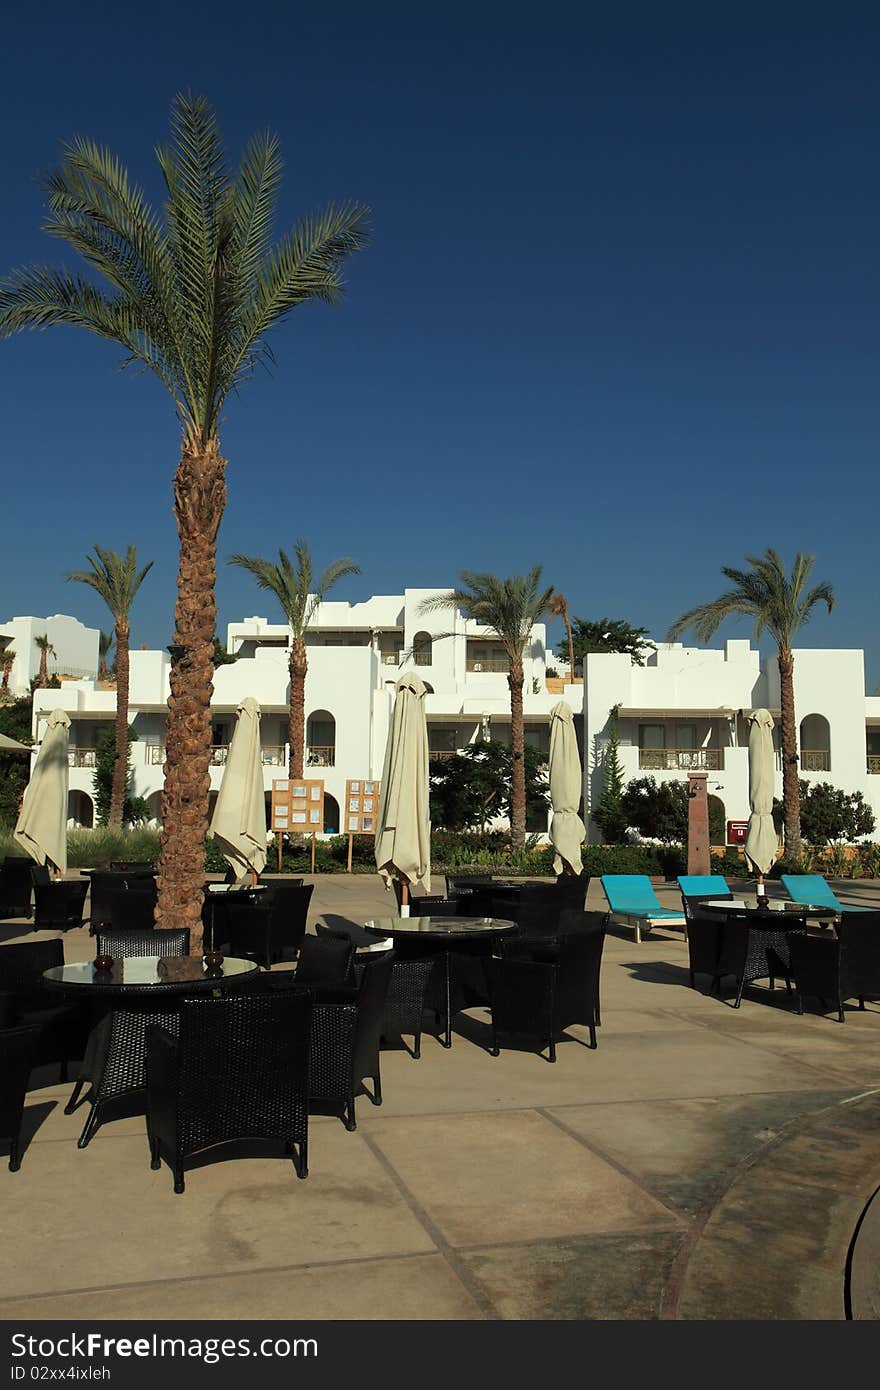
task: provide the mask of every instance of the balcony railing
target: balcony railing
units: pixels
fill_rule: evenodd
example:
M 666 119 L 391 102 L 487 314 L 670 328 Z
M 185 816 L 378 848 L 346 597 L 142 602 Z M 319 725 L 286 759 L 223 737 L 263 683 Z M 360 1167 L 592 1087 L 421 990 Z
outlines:
M 415 651 L 413 658 L 415 666 L 424 667 L 432 665 L 432 650 L 425 651 Z
M 867 757 L 867 772 L 870 774 L 880 774 L 880 755 L 875 755 L 869 754 Z
M 164 764 L 165 760 L 165 749 L 164 744 L 148 744 L 145 747 L 147 765 L 160 766 Z
M 800 767 L 802 771 L 830 771 L 831 767 L 830 750 L 812 750 L 802 749 L 800 755 Z
M 335 746 L 323 746 L 309 745 L 307 751 L 306 764 L 311 767 L 335 767 Z
M 68 763 L 69 767 L 78 768 L 96 768 L 96 749 L 68 748 Z
M 437 749 L 429 748 L 429 760 L 443 759 L 457 756 L 459 750 L 446 748 L 442 749 Z
M 263 746 L 261 752 L 261 756 L 263 765 L 270 766 L 285 766 L 287 762 L 286 750 L 286 746 Z
M 643 770 L 659 770 L 682 771 L 700 770 L 719 771 L 723 769 L 723 750 L 712 748 L 690 749 L 660 749 L 640 748 L 638 767 Z
M 507 674 L 509 670 L 509 661 L 506 655 L 496 655 L 487 657 L 477 658 L 467 655 L 466 660 L 466 672 L 499 673 Z

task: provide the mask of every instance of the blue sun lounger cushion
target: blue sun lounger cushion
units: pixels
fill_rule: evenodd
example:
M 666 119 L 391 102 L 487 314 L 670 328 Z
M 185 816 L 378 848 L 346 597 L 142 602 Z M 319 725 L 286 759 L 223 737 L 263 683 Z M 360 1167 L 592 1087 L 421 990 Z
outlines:
M 683 897 L 692 897 L 707 898 L 715 896 L 723 897 L 731 892 L 725 878 L 720 875 L 679 875 L 677 879 Z
M 625 923 L 634 927 L 636 942 L 641 942 L 641 930 L 650 931 L 655 922 L 661 922 L 665 925 L 686 927 L 685 919 L 680 910 L 662 908 L 648 875 L 607 874 L 601 876 L 601 881 L 609 906 L 609 917 L 622 919 Z
M 822 875 L 818 874 L 781 875 L 781 881 L 791 900 L 797 903 L 827 908 L 835 913 L 869 911 L 867 907 L 852 906 L 841 903 Z

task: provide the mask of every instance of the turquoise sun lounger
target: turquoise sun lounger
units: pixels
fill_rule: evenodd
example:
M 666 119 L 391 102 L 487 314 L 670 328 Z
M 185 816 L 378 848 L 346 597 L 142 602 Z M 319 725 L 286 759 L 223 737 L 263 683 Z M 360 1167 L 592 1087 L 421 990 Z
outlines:
M 822 875 L 818 874 L 781 875 L 782 883 L 792 901 L 802 904 L 810 904 L 825 908 L 836 913 L 870 911 L 867 907 L 852 906 L 841 903 Z
M 720 875 L 679 875 L 677 879 L 683 897 L 709 898 L 714 896 L 723 897 L 731 892 L 725 878 Z
M 601 876 L 601 881 L 609 906 L 609 917 L 634 927 L 636 943 L 641 943 L 641 931 L 649 932 L 657 921 L 665 925 L 686 927 L 685 918 L 679 910 L 662 908 L 647 875 L 608 874 Z

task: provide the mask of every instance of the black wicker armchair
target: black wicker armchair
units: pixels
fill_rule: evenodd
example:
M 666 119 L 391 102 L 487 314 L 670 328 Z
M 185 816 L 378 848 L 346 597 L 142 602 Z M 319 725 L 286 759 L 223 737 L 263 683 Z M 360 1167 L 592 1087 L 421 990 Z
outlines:
M 319 936 L 305 936 L 301 946 L 295 972 L 297 986 L 330 985 L 344 985 L 348 979 L 354 948 L 350 940 L 330 933 Z
M 148 930 L 153 928 L 157 898 L 156 881 L 152 879 L 130 880 L 126 886 L 115 891 L 111 890 L 108 896 L 109 908 L 109 924 L 112 931 Z
M 272 962 L 282 961 L 286 958 L 295 958 L 299 951 L 306 933 L 309 908 L 313 892 L 313 885 L 304 885 L 301 880 L 277 880 L 270 883 L 260 901 L 268 908 L 269 953 Z
M 860 1011 L 865 1009 L 865 999 L 880 997 L 880 911 L 866 911 L 857 913 L 844 913 L 838 925 L 836 940 L 800 934 L 791 940 L 791 969 L 795 979 L 798 1013 L 804 1013 L 803 1001 L 805 996 L 817 996 L 824 1007 L 827 1000 L 836 1002 L 839 1023 L 845 1022 L 844 1003 L 850 999 L 857 998 Z
M 61 1081 L 67 1081 L 68 1065 L 82 1058 L 86 1049 L 89 1024 L 89 1013 L 78 1004 L 55 1004 L 45 990 L 42 977 L 45 971 L 64 964 L 64 945 L 59 939 L 0 945 L 0 990 L 5 998 L 5 1011 L 8 1022 L 17 1026 L 33 1026 L 38 1030 L 33 1055 L 33 1066 L 59 1063 Z
M 691 988 L 696 988 L 696 975 L 707 975 L 710 979 L 710 993 L 714 992 L 721 983 L 720 965 L 724 935 L 724 920 L 701 909 L 699 896 L 681 894 L 689 959 L 689 983 Z M 733 898 L 733 894 L 713 894 L 712 898 Z
M 753 926 L 745 913 L 736 914 L 736 909 L 732 907 L 730 914 L 722 918 L 721 945 L 716 967 L 718 982 L 729 976 L 735 979 L 737 989 L 734 1008 L 740 1007 L 745 986 L 761 979 L 768 979 L 771 991 L 775 986 L 775 979 L 783 978 L 787 989 L 791 993 L 791 945 L 797 937 L 806 935 L 807 928 L 804 922 L 777 930 Z
M 190 934 L 187 928 L 160 929 L 132 927 L 128 929 L 101 929 L 96 934 L 96 954 L 105 954 L 117 959 L 128 957 L 176 957 L 189 955 Z
M 438 971 L 439 956 L 430 953 L 408 957 L 400 950 L 388 954 L 393 963 L 382 1019 L 381 1038 L 386 1041 L 410 1035 L 414 1038 L 410 1054 L 415 1059 L 419 1059 L 424 1012 L 428 1005 L 429 993 Z M 317 925 L 316 930 L 319 936 L 332 935 L 351 941 L 355 946 L 376 945 L 377 937 L 366 932 L 356 924 L 334 916 L 332 925 Z M 356 977 L 363 968 L 363 963 L 354 963 Z
M 35 866 L 33 860 L 28 857 L 14 856 L 6 856 L 0 869 L 0 918 L 11 918 L 30 917 L 33 882 L 32 877 L 32 870 Z
M 31 1026 L 0 1028 L 0 1141 L 9 1144 L 8 1168 L 12 1173 L 19 1170 L 21 1157 L 21 1129 L 29 1077 L 38 1038 L 38 1028 Z
M 150 1029 L 147 1046 L 147 1125 L 152 1169 L 158 1169 L 164 1155 L 173 1169 L 175 1194 L 184 1192 L 186 1160 L 212 1149 L 240 1141 L 277 1142 L 301 1179 L 308 1175 L 308 1107 L 310 1031 L 313 1000 L 307 991 L 242 994 L 218 999 L 189 998 L 181 1002 L 177 1038 L 158 1026 Z
M 596 1028 L 599 1022 L 599 979 L 605 931 L 603 924 L 588 931 L 569 932 L 561 936 L 555 945 L 536 950 L 531 960 L 521 956 L 489 959 L 486 963 L 492 1013 L 493 1055 L 499 1055 L 498 1035 L 505 1032 L 536 1037 L 542 1046 L 549 1045 L 549 1061 L 556 1062 L 556 1038 L 568 1026 L 578 1023 L 588 1026 L 591 1048 L 597 1047 Z
M 323 1109 L 329 1107 L 342 1118 L 348 1131 L 356 1129 L 355 1101 L 366 1077 L 372 1081 L 372 1092 L 365 1091 L 374 1105 L 381 1105 L 382 1099 L 379 1053 L 386 997 L 393 969 L 393 957 L 384 955 L 367 963 L 359 970 L 360 980 L 356 987 L 336 990 L 316 987 L 312 1019 L 309 1094 L 314 1108 Z
M 44 885 L 36 884 L 33 889 L 35 906 L 33 930 L 49 930 L 66 931 L 83 925 L 86 896 L 89 890 L 88 881 L 81 880 L 58 880 Z

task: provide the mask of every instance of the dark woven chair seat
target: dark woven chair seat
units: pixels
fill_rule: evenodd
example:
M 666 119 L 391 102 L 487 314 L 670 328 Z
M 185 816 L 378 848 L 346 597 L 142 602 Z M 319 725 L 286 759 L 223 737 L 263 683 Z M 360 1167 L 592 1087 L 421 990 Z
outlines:
M 59 939 L 0 946 L 0 990 L 4 998 L 4 1012 L 9 1024 L 33 1026 L 38 1030 L 33 1050 L 33 1066 L 60 1064 L 62 1082 L 66 1080 L 69 1063 L 78 1061 L 84 1056 L 89 1030 L 89 1013 L 79 1004 L 54 1003 L 55 998 L 44 989 L 43 976 L 45 970 L 64 965 L 64 945 Z
M 34 861 L 28 857 L 14 856 L 6 856 L 0 869 L 0 918 L 28 918 L 31 914 L 31 901 L 33 885 L 32 870 L 35 866 Z
M 298 1178 L 308 1174 L 308 1083 L 312 999 L 306 990 L 272 993 L 246 993 L 219 999 L 186 998 L 180 1005 L 178 1037 L 161 1028 L 150 1029 L 147 1053 L 147 1122 L 152 1168 L 159 1169 L 163 1155 L 173 1168 L 175 1194 L 184 1192 L 186 1160 L 212 1149 L 238 1141 L 275 1142 L 293 1162 Z
M 81 880 L 57 880 L 44 885 L 36 884 L 33 889 L 35 906 L 34 915 L 34 929 L 64 931 L 81 926 L 84 918 L 86 896 L 89 890 L 88 881 Z
M 486 966 L 491 998 L 493 1042 L 492 1055 L 499 1055 L 498 1033 L 527 1035 L 538 1039 L 540 1048 L 547 1044 L 551 1063 L 556 1061 L 556 1039 L 561 1032 L 574 1023 L 588 1026 L 591 1049 L 597 1047 L 596 1028 L 599 1023 L 599 979 L 605 932 L 604 923 L 589 930 L 570 932 L 560 937 L 555 946 L 547 945 L 537 951 L 531 960 L 523 956 L 488 959 Z

